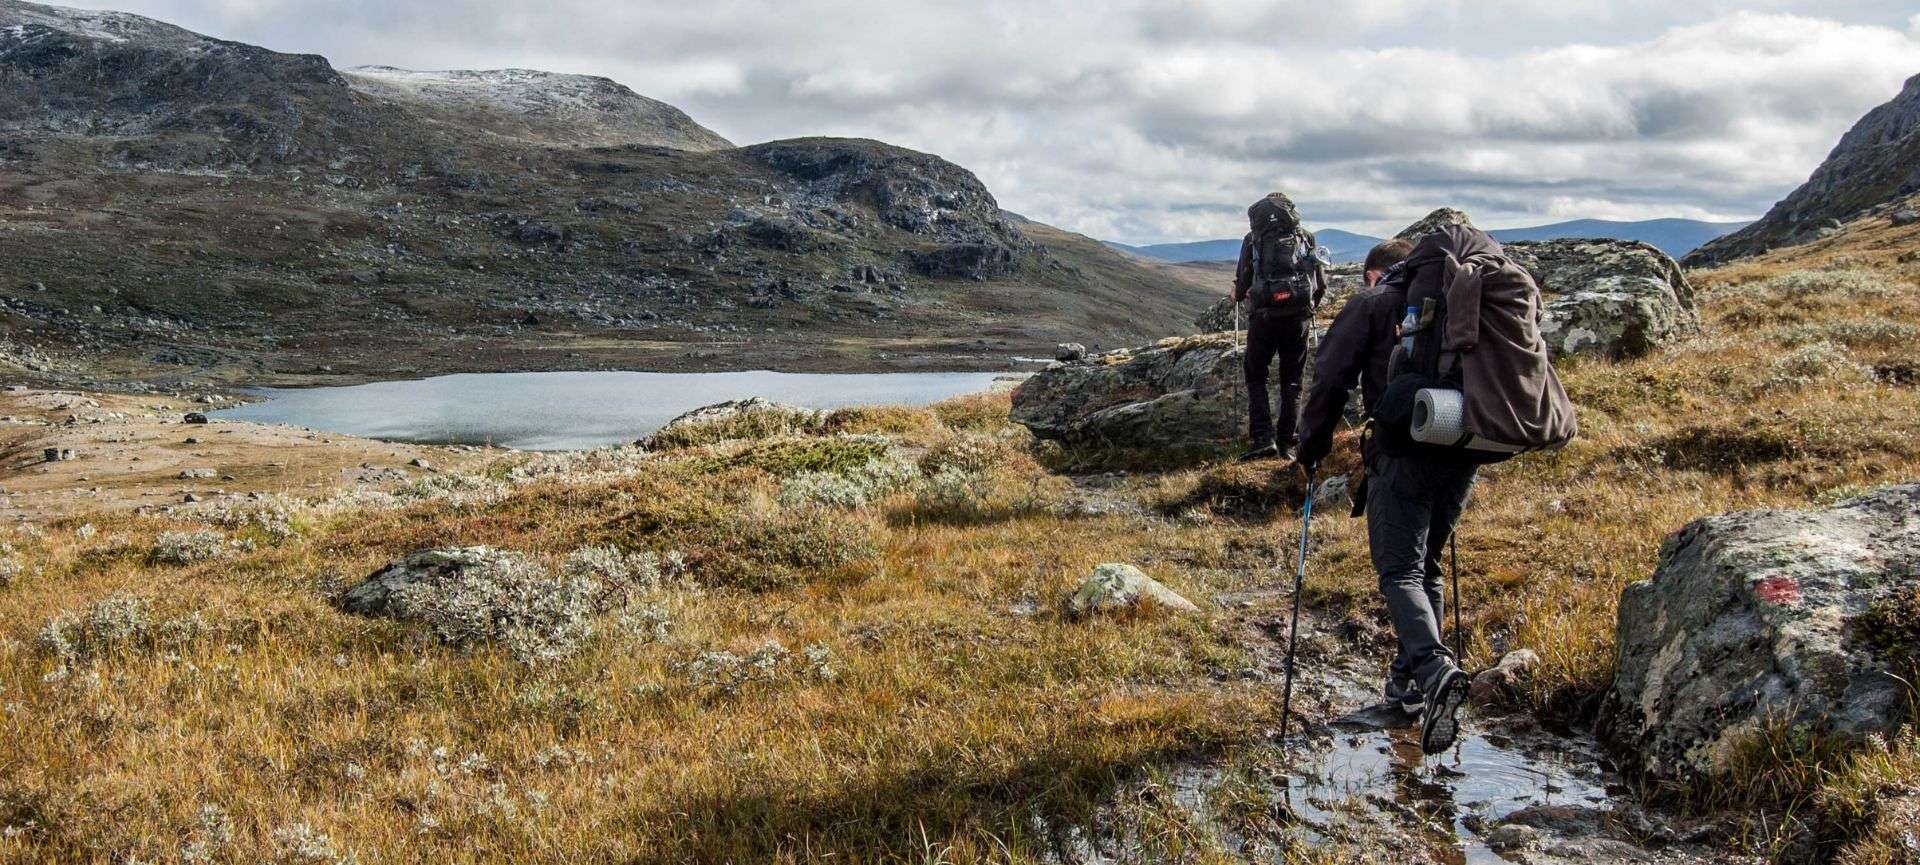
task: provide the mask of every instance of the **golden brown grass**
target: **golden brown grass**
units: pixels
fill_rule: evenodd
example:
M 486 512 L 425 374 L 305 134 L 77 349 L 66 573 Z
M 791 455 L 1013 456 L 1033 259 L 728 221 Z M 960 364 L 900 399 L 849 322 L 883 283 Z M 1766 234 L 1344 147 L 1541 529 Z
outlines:
M 807 424 L 706 431 L 630 471 L 544 478 L 477 501 L 429 500 L 399 509 L 302 516 L 304 531 L 280 542 L 252 528 L 230 532 L 258 547 L 210 562 L 163 566 L 146 555 L 157 533 L 199 527 L 166 518 L 81 518 L 5 537 L 22 569 L 0 593 L 0 861 L 31 863 L 210 862 L 764 862 L 1027 862 L 1047 859 L 1059 828 L 1104 816 L 1188 862 L 1231 859 L 1140 791 L 1166 759 L 1255 744 L 1278 696 L 1238 674 L 1253 666 L 1244 619 L 1277 609 L 1219 610 L 1214 595 L 1282 584 L 1298 481 L 1247 476 L 1249 468 L 1176 469 L 1081 491 L 1041 466 L 1060 462 L 1006 423 L 1006 396 L 988 394 L 928 408 L 844 411 Z M 1870 279 L 1746 267 L 1696 275 L 1705 312 L 1702 333 L 1663 353 L 1622 364 L 1567 363 L 1563 374 L 1582 410 L 1583 435 L 1560 454 L 1531 456 L 1487 470 L 1461 532 L 1471 661 L 1530 646 L 1545 662 L 1522 699 L 1545 713 L 1577 717 L 1609 678 L 1618 590 L 1652 573 L 1660 539 L 1694 517 L 1741 507 L 1801 506 L 1920 475 L 1920 388 L 1889 373 L 1912 349 L 1857 328 L 1920 319 L 1920 288 L 1911 269 L 1874 260 Z M 589 543 L 666 555 L 675 574 L 647 600 L 674 623 L 667 635 L 631 633 L 609 617 L 580 653 L 542 666 L 436 644 L 411 625 L 350 617 L 329 605 L 330 593 L 410 549 L 483 543 L 554 561 Z M 1873 754 L 1815 755 L 1792 794 L 1818 825 L 1851 831 L 1860 863 L 1892 843 L 1883 791 L 1918 779 L 1910 741 Z M 1203 614 L 1067 622 L 1057 602 L 1100 561 L 1132 561 L 1202 605 Z M 1381 623 L 1361 522 L 1331 512 L 1318 519 L 1309 597 L 1326 615 Z M 35 644 L 43 625 L 121 594 L 146 600 L 148 621 L 179 623 L 64 660 Z M 783 504 L 783 487 L 862 466 L 884 450 L 924 480 L 851 509 Z M 765 653 L 771 640 L 789 653 L 765 674 L 701 675 L 714 657 Z M 1341 861 L 1343 850 L 1300 851 L 1297 858 Z M 1089 494 L 1123 507 L 1082 508 Z M 889 435 L 891 451 L 859 436 Z

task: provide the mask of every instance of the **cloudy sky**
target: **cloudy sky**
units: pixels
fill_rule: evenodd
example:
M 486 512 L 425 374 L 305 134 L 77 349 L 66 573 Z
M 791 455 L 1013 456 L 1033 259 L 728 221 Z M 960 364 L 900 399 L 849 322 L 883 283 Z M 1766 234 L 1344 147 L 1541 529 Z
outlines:
M 1911 0 L 1557 0 L 1551 3 L 1492 0 L 945 0 L 622 0 L 56 0 L 151 15 L 212 35 L 329 57 L 337 66 L 380 63 L 417 68 L 526 67 L 605 75 L 677 106 L 738 143 L 813 134 L 872 137 L 940 154 L 976 171 L 1010 210 L 1102 238 L 1145 243 L 1238 235 L 1246 202 L 1273 188 L 1292 193 L 1314 225 L 1387 233 L 1439 205 L 1458 205 L 1492 228 L 1580 217 L 1751 219 L 1804 179 L 1851 123 L 1920 71 L 1920 19 Z

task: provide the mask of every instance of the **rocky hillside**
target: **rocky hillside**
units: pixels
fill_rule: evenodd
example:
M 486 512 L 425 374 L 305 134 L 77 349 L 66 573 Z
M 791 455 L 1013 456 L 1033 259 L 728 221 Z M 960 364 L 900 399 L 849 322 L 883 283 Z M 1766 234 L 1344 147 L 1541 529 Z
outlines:
M 1839 232 L 1843 224 L 1876 209 L 1893 210 L 1900 202 L 1920 192 L 1920 74 L 1908 79 L 1898 97 L 1868 113 L 1846 134 L 1806 183 L 1775 205 L 1762 219 L 1742 230 L 1710 242 L 1686 258 L 1688 266 L 1712 265 L 1757 254 L 1779 246 L 1800 244 Z
M 1006 214 L 973 174 L 938 157 L 865 140 L 808 139 L 737 148 L 680 112 L 603 79 L 520 71 L 419 73 L 380 67 L 337 72 L 324 59 L 217 40 L 144 18 L 0 0 L 0 363 L 75 383 L 212 381 L 291 382 L 489 369 L 628 368 L 998 368 L 1069 339 L 1120 344 L 1177 332 L 1217 291 L 1170 278 L 1090 240 Z
M 385 101 L 405 104 L 419 116 L 459 129 L 476 130 L 526 142 L 584 146 L 612 146 L 646 144 L 683 150 L 709 151 L 731 148 L 733 143 L 695 122 L 676 107 L 640 95 L 610 79 L 521 69 L 478 71 L 415 71 L 383 66 L 369 66 L 346 70 L 345 77 L 354 90 Z

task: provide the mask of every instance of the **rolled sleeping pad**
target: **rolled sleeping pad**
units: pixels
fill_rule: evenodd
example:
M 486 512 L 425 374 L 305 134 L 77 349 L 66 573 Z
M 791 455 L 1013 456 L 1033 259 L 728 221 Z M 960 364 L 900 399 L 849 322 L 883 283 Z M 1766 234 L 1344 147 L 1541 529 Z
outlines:
M 1491 441 L 1466 430 L 1464 395 L 1458 389 L 1424 388 L 1416 392 L 1411 434 L 1412 438 L 1419 442 L 1441 446 L 1500 453 L 1523 453 L 1528 448 Z

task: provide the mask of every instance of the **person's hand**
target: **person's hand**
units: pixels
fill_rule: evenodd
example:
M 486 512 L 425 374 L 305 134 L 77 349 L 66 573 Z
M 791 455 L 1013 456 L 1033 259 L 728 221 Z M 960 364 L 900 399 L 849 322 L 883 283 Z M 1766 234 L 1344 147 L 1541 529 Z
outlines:
M 1316 470 L 1320 462 L 1326 458 L 1331 449 L 1331 439 L 1322 440 L 1318 437 L 1308 437 L 1302 439 L 1296 449 L 1295 463 L 1311 474 Z
M 1294 464 L 1302 470 L 1310 483 L 1317 476 L 1318 460 L 1310 461 L 1302 459 L 1296 459 Z

